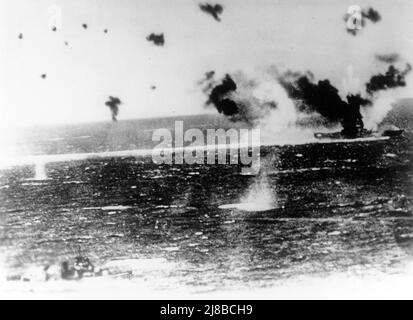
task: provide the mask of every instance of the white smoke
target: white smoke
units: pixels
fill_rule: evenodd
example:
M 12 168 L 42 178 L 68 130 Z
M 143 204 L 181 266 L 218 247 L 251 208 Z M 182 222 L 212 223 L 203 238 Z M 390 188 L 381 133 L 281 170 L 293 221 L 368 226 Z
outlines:
M 391 110 L 392 110 L 394 103 L 401 99 L 405 98 L 409 98 L 413 96 L 413 85 L 411 84 L 413 80 L 413 75 L 406 76 L 406 87 L 401 87 L 379 91 L 375 93 L 373 99 L 372 98 L 373 105 L 369 107 L 361 108 L 361 113 L 363 117 L 363 121 L 366 129 L 376 130 L 380 124 Z
M 241 199 L 241 208 L 247 211 L 263 211 L 272 209 L 277 206 L 277 200 L 276 195 L 270 186 L 267 174 L 262 174 L 256 178 L 254 182 L 249 189 L 247 194 Z
M 253 92 L 253 94 L 257 99 L 261 105 L 269 104 L 273 102 L 276 104 L 276 108 L 268 111 L 267 117 L 264 117 L 260 122 L 261 126 L 266 127 L 270 126 L 274 128 L 279 131 L 285 129 L 296 123 L 297 117 L 297 113 L 293 102 L 288 96 L 284 89 L 281 85 L 274 81 L 273 82 L 267 81 L 266 82 L 260 83 L 257 87 Z
M 276 208 L 278 206 L 276 193 L 272 189 L 269 182 L 268 177 L 265 173 L 261 173 L 259 176 L 255 177 L 254 182 L 250 187 L 244 197 L 241 198 L 239 203 L 226 204 L 218 207 L 224 209 L 237 209 L 241 211 L 253 212 L 266 211 Z
M 306 128 L 296 125 L 301 116 L 297 110 L 293 101 L 288 95 L 286 91 L 280 84 L 278 80 L 278 71 L 274 66 L 266 69 L 256 69 L 252 71 L 240 71 L 234 74 L 234 79 L 237 84 L 237 90 L 230 96 L 241 108 L 241 112 L 247 119 L 253 119 L 254 128 L 260 128 L 261 141 L 261 145 L 296 143 L 309 142 L 314 140 L 313 133 L 314 129 Z
M 369 130 L 377 130 L 378 126 L 383 120 L 388 113 L 392 108 L 392 104 L 394 103 L 395 99 L 392 92 L 388 91 L 385 91 L 377 93 L 377 98 L 373 100 L 373 104 L 371 107 L 361 108 L 361 113 L 363 117 L 364 127 Z

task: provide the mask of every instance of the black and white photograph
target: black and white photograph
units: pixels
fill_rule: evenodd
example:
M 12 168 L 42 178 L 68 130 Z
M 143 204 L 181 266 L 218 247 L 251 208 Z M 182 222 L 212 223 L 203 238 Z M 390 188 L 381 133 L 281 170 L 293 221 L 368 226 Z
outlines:
M 247 301 L 259 300 L 322 299 L 413 299 L 413 1 L 405 0 L 0 0 L 0 299 L 163 300 L 164 306 L 154 311 L 156 315 L 194 317 L 198 312 L 211 318 L 227 315 L 252 316 L 256 311 Z M 242 304 L 207 306 L 201 309 L 168 304 L 166 300 L 244 300 Z

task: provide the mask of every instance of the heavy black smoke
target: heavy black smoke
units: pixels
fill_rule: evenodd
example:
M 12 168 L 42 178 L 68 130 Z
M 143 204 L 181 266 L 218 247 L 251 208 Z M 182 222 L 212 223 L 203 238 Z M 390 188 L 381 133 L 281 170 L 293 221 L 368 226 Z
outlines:
M 374 23 L 376 23 L 380 21 L 381 20 L 381 16 L 378 11 L 371 7 L 370 6 L 367 10 L 363 10 L 362 13 L 363 18 L 367 19 Z
M 146 40 L 152 42 L 156 45 L 159 46 L 163 46 L 165 42 L 164 35 L 163 33 L 158 34 L 152 33 L 146 37 Z
M 219 4 L 212 5 L 208 3 L 204 3 L 206 4 L 200 4 L 199 6 L 202 11 L 206 13 L 211 15 L 215 20 L 219 22 L 221 21 L 220 16 L 223 12 L 223 6 Z
M 371 101 L 367 99 L 363 98 L 359 95 L 347 95 L 345 100 L 342 99 L 337 88 L 332 85 L 328 79 L 322 80 L 315 82 L 311 73 L 300 75 L 296 73 L 289 72 L 278 77 L 280 82 L 287 92 L 290 98 L 294 100 L 298 111 L 309 114 L 314 113 L 318 113 L 332 123 L 341 123 L 343 127 L 343 134 L 347 136 L 355 136 L 363 127 L 362 117 L 360 111 L 360 107 L 370 105 Z
M 117 117 L 119 110 L 119 105 L 123 103 L 121 101 L 119 98 L 111 96 L 109 96 L 109 100 L 105 102 L 105 105 L 109 107 L 111 112 L 112 118 L 112 119 L 115 123 L 117 121 Z
M 277 103 L 273 100 L 265 98 L 261 99 L 253 93 L 260 84 L 254 80 L 250 80 L 240 71 L 233 76 L 228 74 L 220 81 L 215 81 L 214 76 L 215 72 L 210 71 L 205 74 L 204 79 L 197 83 L 202 86 L 203 92 L 208 95 L 208 99 L 205 105 L 214 105 L 218 112 L 228 117 L 231 121 L 238 122 L 243 122 L 251 126 L 255 125 L 258 121 L 268 114 L 268 111 L 277 107 Z
M 239 114 L 239 109 L 236 102 L 229 97 L 230 93 L 236 91 L 237 87 L 236 83 L 234 81 L 231 76 L 227 74 L 222 81 L 222 83 L 214 87 L 209 95 L 209 99 L 206 104 L 212 104 L 216 107 L 218 112 L 223 114 L 227 116 L 233 116 Z
M 361 111 L 361 108 L 372 106 L 375 92 L 407 85 L 405 77 L 412 67 L 408 64 L 402 72 L 391 64 L 385 74 L 373 75 L 365 86 L 366 94 L 347 94 L 343 99 L 338 90 L 328 79 L 316 81 L 311 71 L 304 73 L 292 71 L 272 74 L 272 82 L 266 81 L 266 85 L 281 86 L 288 96 L 294 103 L 295 108 L 298 113 L 310 115 L 318 114 L 331 125 L 340 123 L 343 127 L 342 134 L 348 137 L 356 137 L 364 127 Z M 232 121 L 243 121 L 253 125 L 258 117 L 266 116 L 266 111 L 278 108 L 277 95 L 270 95 L 264 100 L 257 97 L 255 89 L 260 89 L 259 80 L 241 78 L 237 73 L 235 78 L 228 74 L 219 82 L 215 81 L 213 72 L 207 72 L 200 84 L 208 95 L 207 105 L 214 105 L 218 112 L 226 116 Z M 263 112 L 257 112 L 257 108 L 261 108 Z
M 371 94 L 377 91 L 406 86 L 406 81 L 405 76 L 410 72 L 412 68 L 410 64 L 407 64 L 404 70 L 397 69 L 394 65 L 390 65 L 387 70 L 384 74 L 378 74 L 371 77 L 368 83 L 366 83 L 366 91 Z

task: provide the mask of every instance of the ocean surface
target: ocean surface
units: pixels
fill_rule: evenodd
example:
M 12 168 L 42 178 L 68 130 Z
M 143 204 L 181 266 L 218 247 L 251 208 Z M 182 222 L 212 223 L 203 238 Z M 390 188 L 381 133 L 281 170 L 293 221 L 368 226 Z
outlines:
M 16 274 L 35 266 L 40 267 L 72 259 L 78 255 L 87 256 L 96 266 L 111 269 L 111 276 L 127 277 L 130 281 L 138 279 L 156 290 L 185 287 L 197 290 L 216 290 L 224 288 L 260 288 L 272 286 L 276 281 L 304 276 L 326 276 L 337 273 L 360 275 L 401 273 L 412 259 L 413 251 L 413 124 L 409 122 L 403 124 L 405 131 L 402 137 L 388 140 L 335 143 L 315 143 L 261 147 L 262 171 L 258 174 L 243 175 L 241 165 L 156 165 L 149 156 L 106 157 L 46 164 L 46 177 L 36 180 L 34 164 L 0 168 L 0 251 L 9 274 Z M 151 139 L 153 130 L 159 128 L 172 128 L 175 118 L 119 121 L 120 122 L 31 128 L 23 132 L 15 145 L 21 156 L 32 155 L 102 152 L 135 149 L 149 149 L 156 145 Z M 206 129 L 231 126 L 225 119 L 214 116 L 193 116 L 181 118 L 186 128 Z

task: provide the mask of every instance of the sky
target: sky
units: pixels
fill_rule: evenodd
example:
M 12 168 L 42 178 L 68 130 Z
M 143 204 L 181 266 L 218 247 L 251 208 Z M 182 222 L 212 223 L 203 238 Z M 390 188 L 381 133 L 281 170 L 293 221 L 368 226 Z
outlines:
M 329 78 L 340 89 L 350 66 L 363 84 L 373 73 L 386 70 L 374 58 L 375 54 L 398 53 L 407 60 L 413 56 L 413 2 L 408 0 L 383 1 L 309 0 L 218 0 L 225 7 L 219 23 L 197 7 L 205 1 L 180 0 L 0 0 L 0 126 L 20 126 L 101 121 L 111 121 L 110 111 L 104 103 L 110 95 L 122 99 L 118 120 L 127 119 L 215 112 L 213 108 L 204 107 L 206 98 L 197 84 L 207 70 L 215 70 L 219 76 L 240 70 L 250 70 L 272 66 L 300 71 L 311 70 L 317 79 Z M 355 4 L 365 8 L 372 6 L 381 13 L 382 21 L 376 24 L 368 23 L 356 38 L 346 32 L 343 17 L 349 6 Z M 165 45 L 159 48 L 146 40 L 146 36 L 153 32 L 165 34 Z M 51 31 L 51 24 L 59 25 L 56 32 Z M 61 19 L 55 20 L 56 12 L 60 12 Z M 87 29 L 82 28 L 83 23 L 88 25 Z M 17 38 L 21 32 L 24 39 Z M 40 77 L 46 73 L 46 80 Z M 157 90 L 150 90 L 153 84 Z

